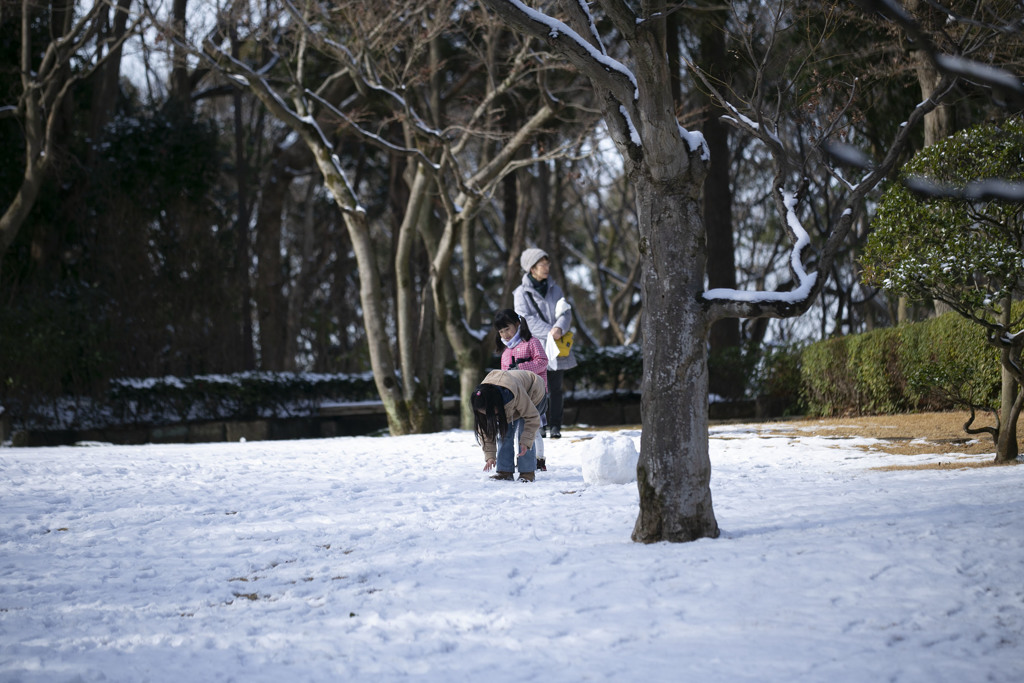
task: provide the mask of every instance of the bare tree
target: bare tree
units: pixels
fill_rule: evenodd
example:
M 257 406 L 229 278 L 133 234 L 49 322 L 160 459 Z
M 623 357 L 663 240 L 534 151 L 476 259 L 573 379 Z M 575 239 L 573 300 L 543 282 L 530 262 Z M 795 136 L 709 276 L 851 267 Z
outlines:
M 137 17 L 127 23 L 125 19 L 130 3 L 99 0 L 82 16 L 76 16 L 77 3 L 72 0 L 62 0 L 43 6 L 29 0 L 21 0 L 21 39 L 19 67 L 21 75 L 21 87 L 16 104 L 0 104 L 0 116 L 14 116 L 19 122 L 24 134 L 25 148 L 22 181 L 13 200 L 0 216 L 0 259 L 6 253 L 32 209 L 54 160 L 58 158 L 59 128 L 64 103 L 77 84 L 92 77 L 109 60 L 114 60 L 113 76 L 106 72 L 99 85 L 108 88 L 112 77 L 116 82 L 116 61 L 120 59 L 120 46 L 138 29 L 141 19 Z M 45 21 L 51 28 L 52 39 L 44 46 L 33 45 L 33 22 L 45 13 Z
M 464 258 L 472 254 L 471 237 L 476 216 L 489 205 L 504 176 L 523 165 L 520 154 L 554 117 L 558 104 L 553 96 L 511 127 L 503 125 L 502 111 L 524 81 L 542 78 L 543 69 L 528 43 L 519 44 L 502 25 L 458 26 L 480 16 L 453 2 L 427 7 L 418 2 L 340 2 L 329 8 L 316 3 L 270 3 L 245 15 L 245 41 L 265 47 L 267 59 L 253 64 L 253 49 L 242 58 L 230 51 L 230 26 L 240 25 L 238 5 L 225 5 L 217 12 L 219 27 L 195 50 L 215 64 L 218 70 L 249 90 L 278 119 L 291 128 L 310 151 L 326 186 L 343 216 L 358 264 L 361 307 L 374 377 L 393 433 L 407 433 L 437 427 L 440 414 L 441 380 L 447 348 L 452 348 L 460 372 L 462 393 L 465 398 L 480 379 L 483 334 L 467 325 L 468 314 L 478 302 L 476 263 L 463 261 L 461 288 L 452 261 L 461 243 Z M 382 285 L 384 274 L 373 221 L 361 199 L 358 175 L 343 164 L 340 142 L 350 145 L 354 139 L 400 163 L 404 200 L 395 226 L 390 270 L 395 278 L 393 309 Z M 419 244 L 430 262 L 426 283 L 420 281 L 409 265 Z M 458 56 L 443 55 L 442 40 L 448 53 L 458 44 L 472 64 L 460 81 Z M 464 399 L 462 423 L 468 424 L 473 418 Z M 464 29 L 463 37 L 449 41 L 448 35 Z

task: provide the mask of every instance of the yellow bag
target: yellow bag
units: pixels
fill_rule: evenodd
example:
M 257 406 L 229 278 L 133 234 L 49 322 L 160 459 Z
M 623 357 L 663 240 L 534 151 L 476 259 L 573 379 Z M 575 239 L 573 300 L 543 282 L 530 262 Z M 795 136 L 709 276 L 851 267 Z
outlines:
M 559 352 L 557 357 L 567 357 L 569 354 L 573 344 L 574 338 L 574 332 L 566 332 L 558 339 L 555 342 Z

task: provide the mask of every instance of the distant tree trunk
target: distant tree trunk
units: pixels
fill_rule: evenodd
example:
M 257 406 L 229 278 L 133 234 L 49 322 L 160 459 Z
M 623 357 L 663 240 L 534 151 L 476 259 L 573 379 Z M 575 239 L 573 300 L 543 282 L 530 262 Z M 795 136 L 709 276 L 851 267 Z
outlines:
M 704 221 L 707 232 L 708 258 L 708 287 L 734 289 L 737 285 L 732 214 L 732 200 L 728 130 L 721 116 L 726 112 L 711 98 L 695 92 L 695 98 L 703 112 L 701 127 L 711 155 L 708 176 L 704 183 Z M 717 361 L 710 368 L 709 384 L 710 392 L 727 398 L 740 398 L 745 390 L 740 374 L 726 363 L 726 359 L 738 360 L 741 341 L 739 318 L 727 318 L 714 322 L 709 333 L 710 356 Z M 726 33 L 724 26 L 727 16 L 725 11 L 709 11 L 703 14 L 699 31 L 700 64 L 714 77 L 722 77 L 726 60 Z
M 527 246 L 527 224 L 529 220 L 529 206 L 533 198 L 529 188 L 523 186 L 531 182 L 530 177 L 525 171 L 520 171 L 506 177 L 503 184 L 505 192 L 506 242 L 508 249 L 503 287 L 500 301 L 502 308 L 513 308 L 514 290 L 520 283 L 523 273 L 520 263 L 520 255 Z
M 533 218 L 534 228 L 533 232 L 536 245 L 548 252 L 551 260 L 551 273 L 557 281 L 563 284 L 561 269 L 561 256 L 558 252 L 559 246 L 556 241 L 552 239 L 552 179 L 549 165 L 546 160 L 535 163 L 536 173 L 536 181 L 533 186 L 535 193 L 535 202 Z
M 947 104 L 941 104 L 924 117 L 924 146 L 927 147 L 948 136 L 953 133 L 953 109 Z M 942 79 L 942 75 L 935 66 L 927 51 L 917 49 L 913 54 L 913 60 L 922 97 L 925 100 L 931 97 Z M 908 0 L 907 9 L 918 16 L 919 21 L 933 31 L 947 18 L 945 14 L 938 11 L 926 2 L 919 0 Z M 940 300 L 933 300 L 934 312 L 936 316 L 949 312 L 953 309 Z
M 1012 462 L 1019 456 L 1017 437 L 1017 425 L 1024 397 L 1024 393 L 1018 394 L 1018 383 L 1009 368 L 1020 361 L 1019 356 L 1014 360 L 1013 347 L 1003 347 L 1001 351 L 1001 401 L 999 431 L 996 446 L 996 462 Z M 1004 329 L 1010 329 L 1012 318 L 1011 308 L 1012 300 L 1007 299 L 1003 301 L 1002 322 Z
M 1021 399 L 1024 394 L 1018 395 L 1018 386 L 1011 373 L 1004 366 L 1002 369 L 1001 402 L 999 432 L 996 445 L 996 462 L 1012 462 L 1019 456 L 1019 449 L 1017 439 L 1017 425 L 1021 408 Z M 1009 350 L 1003 350 L 1004 359 L 1010 354 Z
M 910 316 L 910 305 L 906 296 L 900 296 L 897 305 L 897 324 L 903 324 L 911 321 Z
M 183 41 L 179 40 L 172 44 L 170 84 L 170 100 L 175 103 L 183 109 L 188 109 L 190 100 L 192 88 L 190 76 L 188 70 L 188 51 Z M 175 35 L 184 39 L 185 33 L 188 0 L 173 0 L 170 22 L 170 26 Z
M 443 367 L 434 365 L 436 346 L 439 342 L 438 319 L 434 300 L 425 294 L 421 302 L 417 296 L 412 267 L 414 246 L 418 237 L 428 243 L 432 240 L 430 192 L 433 188 L 432 179 L 421 163 L 414 163 L 409 171 L 409 194 L 402 223 L 399 228 L 394 262 L 396 287 L 396 319 L 398 335 L 399 365 L 403 377 L 417 378 L 403 383 L 404 398 L 408 406 L 411 428 L 416 433 L 439 431 L 441 427 Z
M 257 260 L 254 294 L 257 314 L 260 355 L 260 370 L 280 372 L 294 368 L 288 363 L 289 315 L 289 306 L 285 283 L 286 267 L 282 257 L 282 232 L 284 211 L 292 180 L 291 174 L 287 169 L 293 166 L 287 160 L 301 145 L 292 145 L 287 149 L 277 148 L 268 165 L 268 172 L 261 184 L 261 194 L 256 223 L 255 247 Z
M 90 138 L 95 142 L 100 140 L 104 129 L 110 121 L 118 102 L 122 47 L 121 42 L 127 31 L 129 17 L 128 12 L 133 0 L 118 0 L 109 36 L 118 41 L 101 67 L 97 69 L 93 82 L 93 91 L 89 127 Z M 90 150 L 90 158 L 96 149 L 94 145 Z
M 236 205 L 237 216 L 235 224 L 236 234 L 235 279 L 238 289 L 238 320 L 237 331 L 238 357 L 243 371 L 255 370 L 255 357 L 252 315 L 252 290 L 249 272 L 251 262 L 250 227 L 251 208 L 249 163 L 243 114 L 244 102 L 242 89 L 236 89 L 233 93 L 234 148 L 235 156 Z M 231 25 L 231 47 L 233 55 L 237 59 L 240 48 L 236 24 Z

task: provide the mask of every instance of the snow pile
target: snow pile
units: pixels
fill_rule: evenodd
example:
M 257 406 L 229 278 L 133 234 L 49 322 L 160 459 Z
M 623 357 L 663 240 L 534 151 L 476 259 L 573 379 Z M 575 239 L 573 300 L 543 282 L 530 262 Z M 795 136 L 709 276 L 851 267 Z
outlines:
M 628 436 L 614 433 L 602 433 L 575 446 L 581 451 L 580 457 L 583 480 L 588 485 L 628 484 L 637 480 L 636 470 L 638 459 L 638 452 L 633 439 Z

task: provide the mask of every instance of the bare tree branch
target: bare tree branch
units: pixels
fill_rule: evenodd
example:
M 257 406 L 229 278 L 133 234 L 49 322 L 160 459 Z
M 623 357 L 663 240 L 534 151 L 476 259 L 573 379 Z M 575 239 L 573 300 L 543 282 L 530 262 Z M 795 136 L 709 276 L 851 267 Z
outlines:
M 121 45 L 139 30 L 145 19 L 137 15 L 121 35 L 103 37 L 104 13 L 122 10 L 109 0 L 98 1 L 76 22 L 63 27 L 53 27 L 62 33 L 47 45 L 39 64 L 33 64 L 33 55 L 38 52 L 31 44 L 31 18 L 36 3 L 22 0 L 21 46 L 20 53 L 21 93 L 16 107 L 8 105 L 0 109 L 0 116 L 19 118 L 25 137 L 25 151 L 22 181 L 14 198 L 0 217 L 0 258 L 6 253 L 34 206 L 51 165 L 57 154 L 58 118 L 61 114 L 63 102 L 77 84 L 91 77 Z M 76 62 L 76 69 L 70 68 L 70 61 L 98 40 L 97 57 L 92 60 L 84 59 Z

